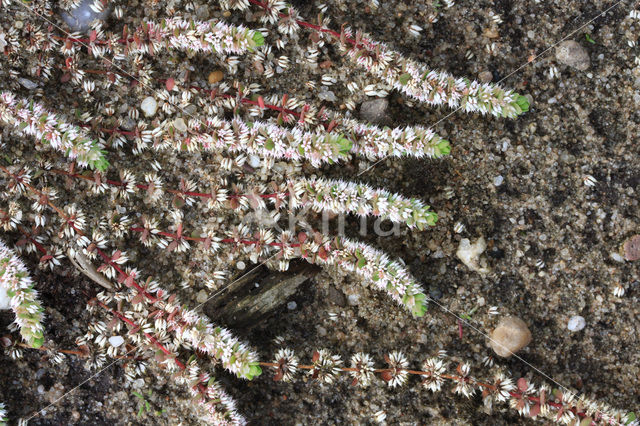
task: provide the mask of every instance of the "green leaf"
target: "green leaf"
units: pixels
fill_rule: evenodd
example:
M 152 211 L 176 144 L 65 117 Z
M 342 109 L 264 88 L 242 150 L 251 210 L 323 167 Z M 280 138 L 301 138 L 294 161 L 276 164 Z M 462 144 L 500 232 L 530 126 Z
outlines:
M 626 414 L 625 419 L 625 425 L 628 425 L 637 419 L 637 417 L 635 413 L 634 412 L 630 412 Z
M 436 146 L 437 152 L 435 156 L 438 157 L 450 154 L 451 149 L 450 142 L 447 140 L 442 139 Z
M 356 266 L 359 268 L 363 268 L 367 263 L 366 259 L 364 257 L 360 251 L 361 250 L 356 250 L 355 252 L 355 256 L 357 259 L 357 261 Z
M 265 141 L 265 145 L 264 145 L 267 150 L 272 150 L 275 148 L 275 144 L 273 140 L 270 138 L 269 138 Z
M 529 109 L 530 104 L 528 100 L 525 96 L 519 95 L 516 99 L 516 103 L 520 108 L 523 112 L 527 112 Z
M 31 341 L 31 347 L 36 349 L 41 347 L 43 345 L 44 341 L 44 337 L 38 337 L 40 338 L 36 338 Z
M 437 213 L 433 212 L 428 212 L 426 220 L 427 220 L 427 224 L 430 226 L 435 226 L 438 219 L 438 217 Z
M 337 141 L 336 141 L 339 153 L 344 155 L 348 154 L 351 150 L 353 145 L 353 142 L 347 138 L 341 135 Z
M 106 171 L 109 167 L 110 165 L 106 157 L 103 156 L 99 159 L 94 161 L 90 166 L 95 169 L 101 172 L 102 172 Z
M 591 34 L 585 33 L 585 37 L 588 42 L 592 44 L 595 44 L 596 43 L 594 39 L 589 35 Z
M 261 32 L 257 31 L 255 31 L 252 37 L 252 39 L 256 45 L 258 47 L 264 45 L 264 37 Z
M 144 400 L 144 396 L 140 393 L 135 391 L 132 391 L 132 394 L 139 398 Z
M 404 73 L 398 77 L 398 81 L 399 81 L 401 85 L 406 85 L 412 77 L 411 76 L 409 73 Z
M 262 370 L 260 366 L 256 364 L 252 365 L 251 364 L 250 370 L 248 374 L 248 379 L 251 380 L 255 377 L 256 377 L 262 374 Z

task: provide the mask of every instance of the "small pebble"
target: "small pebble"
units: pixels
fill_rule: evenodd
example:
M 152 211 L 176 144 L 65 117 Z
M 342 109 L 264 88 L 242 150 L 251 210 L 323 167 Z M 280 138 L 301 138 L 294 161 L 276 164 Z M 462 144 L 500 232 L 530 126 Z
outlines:
M 640 259 L 640 235 L 635 235 L 627 239 L 623 244 L 623 248 L 624 258 L 629 261 L 634 261 Z
M 490 344 L 497 356 L 504 357 L 509 357 L 530 343 L 532 339 L 531 333 L 523 320 L 514 316 L 510 316 L 501 320 L 497 327 L 492 331 Z
M 62 11 L 61 16 L 62 18 L 72 31 L 79 31 L 83 32 L 88 30 L 90 28 L 90 24 L 95 20 L 103 20 L 107 19 L 111 12 L 111 7 L 108 6 L 104 8 L 102 12 L 96 13 L 91 7 L 95 0 L 83 0 L 77 7 L 69 11 Z
M 108 340 L 112 347 L 117 347 L 121 346 L 124 342 L 124 338 L 121 336 L 113 336 L 108 339 Z
M 625 259 L 624 260 L 623 256 L 618 253 L 614 252 L 613 252 L 611 253 L 610 254 L 610 258 L 615 261 L 618 262 L 623 263 Z
M 384 122 L 388 120 L 387 112 L 389 104 L 388 100 L 385 98 L 377 98 L 379 99 L 368 100 L 363 102 L 360 107 L 360 117 L 374 124 L 379 124 Z
M 249 155 L 248 160 L 249 161 L 247 161 L 250 166 L 255 169 L 259 167 L 261 163 L 261 160 L 259 156 L 253 155 Z
M 498 176 L 493 179 L 493 184 L 496 186 L 500 186 L 503 182 L 504 178 L 502 176 Z
M 297 307 L 297 303 L 294 301 L 292 301 L 287 303 L 287 309 L 290 310 L 295 310 Z
M 493 75 L 491 71 L 486 70 L 481 72 L 478 75 L 478 80 L 483 83 L 488 83 L 492 81 L 493 77 Z
M 590 65 L 590 59 L 587 50 L 580 44 L 572 40 L 568 40 L 561 43 L 556 49 L 556 59 L 561 63 L 577 69 L 581 71 L 584 71 L 588 69 Z
M 173 124 L 174 128 L 180 132 L 185 132 L 187 131 L 187 127 L 185 122 L 183 118 L 177 118 L 173 120 Z
M 4 286 L 0 287 L 0 310 L 7 310 L 11 309 L 11 297 L 8 296 L 6 288 Z
M 429 295 L 432 299 L 437 300 L 439 300 L 442 296 L 442 292 L 439 288 L 435 287 L 431 287 L 429 290 Z
M 39 385 L 37 388 L 38 393 L 43 394 L 44 392 L 44 387 L 43 385 Z
M 20 77 L 19 79 L 18 77 L 18 82 L 24 87 L 29 90 L 33 90 L 37 88 L 38 86 L 38 84 L 37 83 L 32 81 L 25 78 Z
M 567 327 L 570 331 L 575 332 L 579 331 L 585 328 L 586 324 L 586 320 L 581 316 L 574 316 L 569 319 L 569 320 L 567 324 Z
M 208 294 L 206 291 L 202 290 L 201 290 L 197 293 L 196 300 L 199 303 L 204 303 L 206 302 L 208 298 Z
M 208 76 L 208 83 L 213 84 L 217 83 L 223 79 L 224 75 L 222 71 L 218 70 L 213 70 Z
M 355 306 L 359 304 L 359 302 L 360 296 L 357 294 L 351 294 L 347 296 L 347 301 L 350 306 Z
M 149 96 L 144 99 L 141 104 L 141 108 L 144 113 L 146 117 L 152 117 L 155 115 L 157 108 L 157 102 L 153 97 Z
M 244 262 L 242 261 L 240 261 L 236 263 L 236 267 L 240 270 L 244 270 L 246 266 Z

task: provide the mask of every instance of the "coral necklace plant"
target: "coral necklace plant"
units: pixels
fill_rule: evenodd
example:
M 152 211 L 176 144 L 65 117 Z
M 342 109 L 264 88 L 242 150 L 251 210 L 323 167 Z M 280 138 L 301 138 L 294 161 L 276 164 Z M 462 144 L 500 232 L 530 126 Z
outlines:
M 404 385 L 411 376 L 421 377 L 423 388 L 436 392 L 450 381 L 456 393 L 469 397 L 480 389 L 485 404 L 507 402 L 521 414 L 567 422 L 582 418 L 601 423 L 621 422 L 625 413 L 500 374 L 489 381 L 475 380 L 464 362 L 448 372 L 446 362 L 439 357 L 424 359 L 420 370 L 413 370 L 401 352 L 386 355 L 386 367 L 376 369 L 369 354 L 355 354 L 349 368 L 327 350 L 315 351 L 309 364 L 302 365 L 291 350 L 281 349 L 273 361 L 263 361 L 257 352 L 199 312 L 193 299 L 202 290 L 214 296 L 252 263 L 286 271 L 290 261 L 298 259 L 342 271 L 383 292 L 418 319 L 426 314 L 428 297 L 404 264 L 366 243 L 320 233 L 314 227 L 321 212 L 382 218 L 419 231 L 436 225 L 437 215 L 422 201 L 360 183 L 307 175 L 309 168 L 350 161 L 355 156 L 377 161 L 389 157 L 440 158 L 450 153 L 450 143 L 426 126 L 382 127 L 354 120 L 349 113 L 334 112 L 315 99 L 301 100 L 282 92 L 263 96 L 258 81 L 267 84 L 276 71 L 290 68 L 288 56 L 275 57 L 274 50 L 285 46 L 282 37 L 272 47 L 268 32 L 218 20 L 204 21 L 175 17 L 141 22 L 138 26 L 94 24 L 87 35 L 67 33 L 41 19 L 54 19 L 50 3 L 40 0 L 24 5 L 2 2 L 10 12 L 26 7 L 34 12 L 21 30 L 1 31 L 5 56 L 0 63 L 11 79 L 0 84 L 0 122 L 6 130 L 0 169 L 0 223 L 6 243 L 17 246 L 25 256 L 37 254 L 40 268 L 57 267 L 66 257 L 103 288 L 87 304 L 95 319 L 76 341 L 93 368 L 103 367 L 108 357 L 132 357 L 124 371 L 129 381 L 144 373 L 150 362 L 187 387 L 201 419 L 214 424 L 244 424 L 233 400 L 215 379 L 219 366 L 241 379 L 252 380 L 266 368 L 274 370 L 276 380 L 291 380 L 298 371 L 307 371 L 312 378 L 331 384 L 341 374 L 350 374 L 353 384 L 366 386 L 379 378 L 391 387 Z M 427 105 L 440 105 L 512 119 L 528 110 L 527 98 L 497 85 L 482 84 L 434 70 L 346 27 L 336 33 L 321 18 L 318 25 L 302 21 L 295 9 L 281 1 L 220 1 L 221 10 L 257 8 L 263 22 L 290 38 L 304 27 L 311 31 L 308 63 L 313 70 L 316 50 L 327 42 L 336 46 L 349 70 L 362 70 L 370 80 Z M 26 347 L 43 347 L 42 310 L 25 269 L 12 250 L 1 244 L 0 285 L 7 290 Z M 231 76 L 244 72 L 243 76 L 209 84 L 192 76 L 194 63 L 207 56 Z M 21 89 L 18 80 L 29 77 L 61 97 L 54 100 Z M 305 212 L 298 229 L 282 229 L 285 216 Z M 109 336 L 121 336 L 127 344 L 111 345 Z M 115 5 L 114 15 L 122 18 L 122 8 Z M 73 99 L 59 95 L 68 89 Z

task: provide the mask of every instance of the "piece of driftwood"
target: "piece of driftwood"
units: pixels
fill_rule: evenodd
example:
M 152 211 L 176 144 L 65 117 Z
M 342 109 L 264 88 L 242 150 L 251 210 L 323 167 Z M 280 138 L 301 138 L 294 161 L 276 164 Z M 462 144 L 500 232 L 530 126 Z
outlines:
M 204 312 L 214 321 L 222 323 L 231 328 L 245 327 L 250 328 L 268 317 L 285 304 L 295 293 L 298 287 L 313 277 L 321 270 L 317 267 L 303 263 L 292 264 L 289 270 L 285 272 L 271 271 L 265 268 L 259 268 L 255 273 L 251 273 L 234 283 L 222 297 L 214 299 L 203 307 Z

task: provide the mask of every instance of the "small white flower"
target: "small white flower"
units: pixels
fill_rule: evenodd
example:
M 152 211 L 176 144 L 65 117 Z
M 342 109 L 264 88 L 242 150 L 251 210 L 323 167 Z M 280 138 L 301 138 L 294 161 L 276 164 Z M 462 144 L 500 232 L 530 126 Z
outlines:
M 379 410 L 373 414 L 372 419 L 374 422 L 382 424 L 383 423 L 385 423 L 386 419 L 386 412 L 383 410 Z
M 421 32 L 423 29 L 423 28 L 417 25 L 413 24 L 414 25 L 409 26 L 408 30 L 411 35 L 415 37 L 419 37 Z

